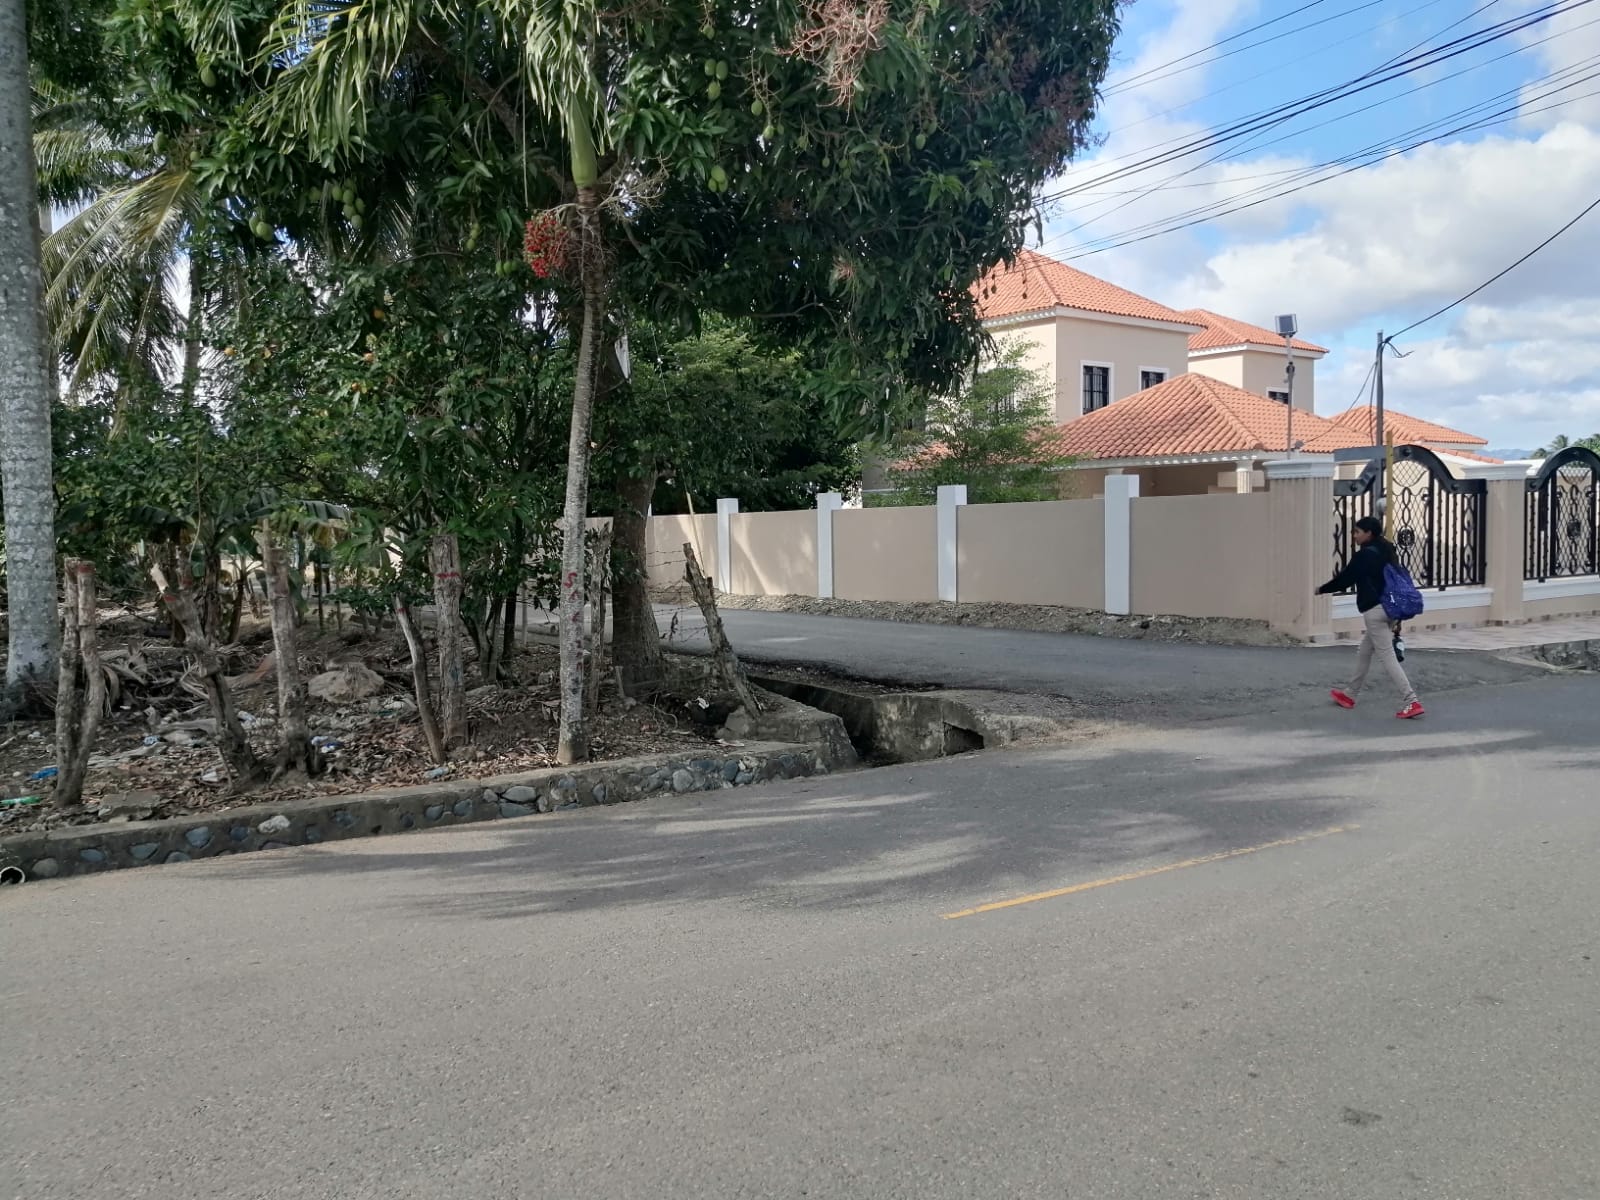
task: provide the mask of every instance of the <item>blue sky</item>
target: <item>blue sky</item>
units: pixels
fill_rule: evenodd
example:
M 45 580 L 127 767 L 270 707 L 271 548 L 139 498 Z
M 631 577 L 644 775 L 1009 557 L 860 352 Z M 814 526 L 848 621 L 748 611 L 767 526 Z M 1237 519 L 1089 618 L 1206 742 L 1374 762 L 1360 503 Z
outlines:
M 1369 372 L 1375 332 L 1408 326 L 1482 283 L 1600 198 L 1600 2 L 1581 0 L 1138 0 L 1127 7 L 1092 146 L 1049 190 L 1062 195 L 1045 208 L 1044 252 L 1175 307 L 1204 306 L 1266 325 L 1277 312 L 1297 312 L 1302 334 L 1334 351 L 1318 366 L 1317 411 L 1331 416 L 1356 401 Z M 1396 408 L 1477 432 L 1497 447 L 1532 448 L 1557 433 L 1578 436 L 1600 431 L 1600 270 L 1600 210 L 1535 258 L 1471 301 L 1399 340 L 1409 357 L 1386 364 L 1387 399 Z M 1445 43 L 1548 14 L 1540 23 L 1223 144 L 1184 147 L 1277 106 L 1342 86 L 1406 54 L 1450 53 Z M 1377 150 L 1373 165 L 1335 177 L 1321 165 L 1362 150 Z M 1439 135 L 1509 109 L 1493 127 Z M 1219 210 L 1262 200 L 1230 215 Z

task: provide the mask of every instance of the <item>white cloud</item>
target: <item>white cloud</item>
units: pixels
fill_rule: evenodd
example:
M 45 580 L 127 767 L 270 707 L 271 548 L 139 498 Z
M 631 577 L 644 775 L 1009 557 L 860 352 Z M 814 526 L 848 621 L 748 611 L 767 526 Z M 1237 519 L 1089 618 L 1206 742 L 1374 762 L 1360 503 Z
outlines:
M 1593 78 L 1600 49 L 1600 16 L 1586 6 L 1562 12 L 1547 21 L 1528 30 L 1522 35 L 1525 44 L 1540 43 L 1534 52 L 1552 80 L 1528 85 L 1521 97 L 1527 109 L 1534 110 L 1559 103 L 1563 107 L 1546 112 L 1531 111 L 1523 123 L 1533 127 L 1544 127 L 1563 120 L 1576 120 L 1591 124 L 1600 123 L 1600 93 L 1600 79 Z
M 1353 401 L 1370 365 L 1374 331 L 1402 327 L 1475 288 L 1554 232 L 1600 194 L 1600 101 L 1599 97 L 1468 140 L 1425 147 L 1197 228 L 1074 260 L 1075 265 L 1176 307 L 1204 306 L 1263 324 L 1284 310 L 1299 313 L 1303 334 L 1336 349 L 1319 369 L 1319 410 L 1334 413 Z M 1407 412 L 1471 429 L 1499 445 L 1533 445 L 1561 432 L 1579 436 L 1600 429 L 1600 275 L 1587 267 L 1600 259 L 1600 211 L 1468 304 L 1411 333 L 1401 344 L 1412 356 L 1388 365 L 1389 401 Z M 1146 196 L 1140 192 L 1194 164 L 1188 161 L 1108 181 L 1106 173 L 1205 130 L 1169 110 L 1204 95 L 1218 80 L 1201 69 L 1162 82 L 1159 98 L 1139 88 L 1109 99 L 1106 124 L 1115 131 L 1098 152 L 1073 168 L 1062 183 L 1087 190 L 1065 200 L 1047 225 L 1046 252 L 1067 258 L 1091 240 L 1157 226 L 1210 203 L 1243 199 L 1323 156 L 1288 142 L 1264 154 L 1206 167 Z M 1562 82 L 1600 68 L 1600 15 L 1585 7 L 1527 33 L 1523 42 L 1559 34 L 1527 54 L 1529 71 L 1558 71 L 1592 62 Z M 1247 5 L 1182 5 L 1160 40 L 1143 45 L 1124 75 L 1177 57 L 1240 27 Z M 1555 99 L 1600 89 L 1600 76 Z
M 1277 238 L 1256 238 L 1248 228 L 1230 227 L 1235 240 L 1170 285 L 1178 299 L 1244 315 L 1298 305 L 1309 328 L 1336 329 L 1386 313 L 1414 311 L 1418 317 L 1478 285 L 1540 242 L 1600 193 L 1600 132 L 1567 122 L 1532 139 L 1498 136 L 1475 142 L 1429 146 L 1320 187 L 1317 215 L 1305 230 Z M 1572 270 L 1572 263 L 1600 258 L 1600 220 L 1576 226 L 1561 242 L 1496 285 L 1491 295 L 1501 304 L 1536 298 L 1594 296 L 1600 289 L 1590 272 Z

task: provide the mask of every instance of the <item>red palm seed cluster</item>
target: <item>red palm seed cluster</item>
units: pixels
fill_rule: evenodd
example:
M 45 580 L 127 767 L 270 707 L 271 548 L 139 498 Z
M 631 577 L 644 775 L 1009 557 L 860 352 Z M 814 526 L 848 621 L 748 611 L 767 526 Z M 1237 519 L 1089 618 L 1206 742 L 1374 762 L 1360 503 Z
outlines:
M 543 280 L 563 270 L 567 262 L 570 238 L 570 232 L 555 213 L 546 211 L 526 222 L 523 249 L 526 262 L 535 275 Z

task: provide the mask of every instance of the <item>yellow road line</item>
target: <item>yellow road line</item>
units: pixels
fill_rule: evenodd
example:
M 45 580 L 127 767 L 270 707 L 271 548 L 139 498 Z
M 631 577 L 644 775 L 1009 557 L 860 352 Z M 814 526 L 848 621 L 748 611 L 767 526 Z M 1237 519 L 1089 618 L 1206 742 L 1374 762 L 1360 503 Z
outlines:
M 1308 834 L 1194 858 L 1130 873 L 1100 879 L 1052 890 L 989 903 L 942 915 L 945 920 L 957 919 L 1067 896 L 1112 885 L 1143 879 L 1165 873 L 1204 865 L 1278 848 L 1300 844 L 1324 837 L 1353 831 L 1359 828 L 1355 823 L 1333 827 Z

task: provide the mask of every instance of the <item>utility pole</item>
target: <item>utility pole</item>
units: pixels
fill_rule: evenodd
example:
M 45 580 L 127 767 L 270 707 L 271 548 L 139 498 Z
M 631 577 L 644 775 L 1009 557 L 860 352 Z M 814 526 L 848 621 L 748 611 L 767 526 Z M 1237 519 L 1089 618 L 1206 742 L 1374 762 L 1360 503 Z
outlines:
M 1393 468 L 1393 458 L 1386 439 L 1384 397 L 1384 359 L 1388 341 L 1381 329 L 1377 336 L 1374 376 L 1375 400 L 1375 427 L 1376 443 L 1382 465 L 1375 483 L 1375 498 L 1374 511 L 1384 522 L 1386 536 L 1392 535 L 1392 522 L 1389 515 L 1387 493 Z
M 1384 411 L 1384 351 L 1386 340 L 1381 329 L 1377 335 L 1375 371 L 1375 401 L 1376 411 L 1375 442 L 1381 449 L 1385 444 Z

